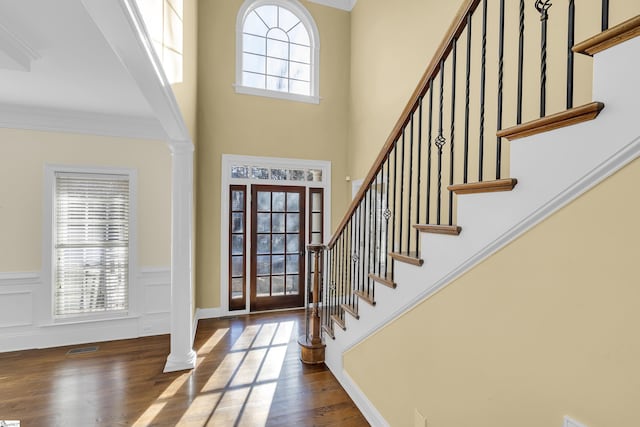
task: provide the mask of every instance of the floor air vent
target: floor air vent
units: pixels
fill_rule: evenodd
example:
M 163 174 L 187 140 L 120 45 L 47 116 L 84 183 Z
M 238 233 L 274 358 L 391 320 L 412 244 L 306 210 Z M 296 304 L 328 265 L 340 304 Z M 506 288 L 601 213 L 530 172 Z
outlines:
M 99 347 L 97 346 L 93 346 L 89 347 L 77 348 L 69 350 L 66 354 L 68 355 L 83 354 L 87 353 L 96 352 L 97 351 Z

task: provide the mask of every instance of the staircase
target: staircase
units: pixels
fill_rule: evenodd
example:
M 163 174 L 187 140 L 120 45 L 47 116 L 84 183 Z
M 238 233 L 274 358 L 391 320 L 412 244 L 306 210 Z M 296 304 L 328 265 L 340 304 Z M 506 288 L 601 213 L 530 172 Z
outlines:
M 504 35 L 501 29 L 496 47 L 499 65 L 496 125 L 491 131 L 485 121 L 484 64 L 480 71 L 480 104 L 474 109 L 469 95 L 470 77 L 470 24 L 486 26 L 486 1 L 469 1 L 463 5 L 443 42 L 328 246 L 323 295 L 323 328 L 326 345 L 326 363 L 373 425 L 389 425 L 343 370 L 343 354 L 376 331 L 439 290 L 538 223 L 640 155 L 640 131 L 635 123 L 640 106 L 640 82 L 636 71 L 640 66 L 640 15 L 607 30 L 604 7 L 602 32 L 568 49 L 567 95 L 566 110 L 545 115 L 545 70 L 546 52 L 541 52 L 540 118 L 522 122 L 522 88 L 516 88 L 516 124 L 503 126 L 502 64 Z M 573 107 L 573 53 L 594 56 L 593 102 Z M 538 1 L 536 6 L 541 16 L 543 50 L 544 44 L 546 2 Z M 572 43 L 573 3 L 569 2 L 569 39 Z M 505 158 L 502 138 L 512 142 Z M 475 114 L 480 131 L 474 131 L 470 121 Z M 482 65 L 485 61 L 486 41 L 482 40 Z M 490 163 L 482 156 L 489 152 L 495 153 Z M 458 58 L 460 50 L 466 52 L 466 60 Z M 463 75 L 466 85 L 456 88 Z M 470 180 L 471 173 L 477 174 L 477 181 Z M 463 71 L 457 68 L 456 61 L 464 66 Z M 489 143 L 488 132 L 496 137 Z M 469 165 L 473 162 L 479 165 L 475 170 Z M 469 147 L 478 144 L 477 152 Z M 501 8 L 500 21 L 505 19 Z

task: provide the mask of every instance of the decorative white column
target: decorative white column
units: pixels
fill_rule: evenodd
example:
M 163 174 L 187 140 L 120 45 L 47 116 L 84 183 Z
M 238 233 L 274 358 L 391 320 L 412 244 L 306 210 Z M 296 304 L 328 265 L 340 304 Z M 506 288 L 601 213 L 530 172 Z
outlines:
M 192 347 L 193 310 L 192 305 L 192 247 L 193 215 L 193 145 L 190 141 L 182 142 L 171 142 L 170 147 L 172 155 L 172 228 L 171 239 L 172 243 L 171 256 L 171 332 L 170 353 L 163 371 L 167 372 L 190 369 L 195 368 L 196 354 Z

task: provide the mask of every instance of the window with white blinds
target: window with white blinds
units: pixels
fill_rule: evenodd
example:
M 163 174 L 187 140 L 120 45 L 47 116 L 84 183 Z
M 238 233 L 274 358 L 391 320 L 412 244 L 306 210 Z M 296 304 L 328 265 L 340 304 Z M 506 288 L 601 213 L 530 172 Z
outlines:
M 55 172 L 55 200 L 54 253 L 55 261 L 54 284 L 54 317 L 128 310 L 130 180 L 128 174 L 86 174 Z

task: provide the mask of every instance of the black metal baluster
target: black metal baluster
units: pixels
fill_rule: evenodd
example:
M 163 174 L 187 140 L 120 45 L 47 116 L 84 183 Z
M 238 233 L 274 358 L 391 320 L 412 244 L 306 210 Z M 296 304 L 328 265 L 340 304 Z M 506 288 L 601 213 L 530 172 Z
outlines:
M 379 205 L 378 210 L 380 214 L 378 232 L 378 245 L 377 249 L 378 255 L 378 265 L 377 274 L 380 278 L 381 274 L 383 252 L 382 249 L 382 241 L 383 215 L 384 217 L 383 206 L 382 193 L 384 186 L 384 163 L 383 161 L 379 174 L 378 184 L 377 199 L 379 195 L 380 204 Z
M 358 264 L 358 233 L 359 223 L 357 220 L 359 213 L 359 205 L 354 211 L 351 219 L 352 223 L 352 232 L 351 257 L 353 276 L 352 284 L 352 288 L 358 289 L 359 285 L 358 285 L 360 278 Z
M 327 278 L 325 282 L 327 286 L 323 291 L 323 298 L 324 302 L 323 309 L 323 325 L 329 326 L 329 312 L 331 309 L 331 302 L 332 270 L 332 265 L 333 259 L 332 254 L 332 250 L 328 248 L 327 253 L 327 268 L 325 272 L 324 272 Z
M 351 255 L 353 252 L 353 215 L 349 221 L 349 246 L 348 244 L 349 249 L 348 253 L 349 255 L 347 259 L 349 267 L 348 272 L 349 270 L 349 276 L 348 280 L 349 286 L 348 296 L 349 300 L 349 305 L 352 306 L 354 297 L 353 294 L 353 289 L 354 277 L 353 273 L 354 269 L 353 264 L 353 260 Z
M 420 224 L 420 218 L 421 174 L 421 159 L 422 137 L 422 123 L 423 119 L 422 104 L 423 98 L 424 97 L 420 96 L 418 102 L 418 130 L 417 173 L 417 189 L 416 212 L 416 224 Z M 416 228 L 415 232 L 416 244 L 416 252 L 419 253 L 420 251 L 420 232 Z
M 499 23 L 499 37 L 498 70 L 498 83 L 497 130 L 502 130 L 503 101 L 504 55 L 504 8 L 505 10 L 504 0 L 500 0 Z M 497 145 L 496 150 L 496 179 L 501 179 L 501 155 L 502 141 L 501 137 L 496 137 L 496 141 Z
M 338 312 L 340 319 L 343 319 L 343 310 L 340 309 L 340 305 L 344 302 L 345 287 L 344 272 L 345 268 L 344 267 L 344 233 L 341 233 L 340 238 L 340 249 L 339 253 L 340 269 L 340 282 L 339 289 L 340 289 L 338 301 Z
M 388 254 L 389 250 L 389 221 L 392 215 L 390 208 L 389 210 L 390 176 L 390 156 L 388 153 L 386 160 L 387 167 L 386 170 L 386 203 L 384 215 L 385 219 L 385 262 L 384 266 L 385 270 L 385 278 L 387 277 L 388 271 L 389 258 Z
M 366 206 L 366 193 L 361 201 L 361 215 L 360 219 L 361 241 L 359 244 L 361 248 L 360 251 L 360 265 L 362 281 L 362 287 L 358 290 L 365 291 L 365 283 L 367 279 L 367 275 L 365 274 L 366 254 L 366 217 L 367 213 Z
M 433 107 L 433 78 L 429 82 L 429 109 L 428 132 L 428 142 L 427 165 L 427 192 L 426 197 L 427 201 L 426 206 L 426 224 L 430 224 L 430 213 L 431 193 L 431 189 L 432 147 L 432 131 L 433 113 L 432 115 Z
M 373 182 L 371 187 L 372 207 L 373 222 L 372 231 L 370 237 L 372 244 L 372 259 L 373 263 L 370 267 L 369 272 L 375 274 L 376 259 L 377 251 L 376 243 L 377 233 L 377 222 L 378 218 L 377 211 L 377 198 L 376 193 L 377 179 L 377 175 L 376 175 Z
M 573 107 L 573 92 L 574 70 L 574 53 L 572 49 L 574 44 L 575 28 L 575 4 L 574 0 L 570 0 L 568 8 L 568 28 L 567 51 L 567 87 L 566 108 L 569 109 Z
M 517 106 L 516 123 L 521 125 L 522 121 L 523 76 L 523 61 L 524 49 L 525 9 L 524 0 L 520 0 L 519 7 L 519 37 L 518 60 L 517 96 Z
M 463 179 L 463 183 L 468 183 L 468 154 L 469 132 L 469 115 L 470 93 L 470 74 L 471 52 L 472 18 L 471 12 L 467 17 L 467 33 L 466 56 L 466 66 L 465 89 L 465 114 L 464 137 L 464 150 Z
M 541 67 L 540 90 L 540 117 L 544 117 L 546 109 L 546 90 L 547 46 L 547 34 L 548 10 L 551 6 L 550 0 L 536 0 L 535 6 L 541 16 Z
M 439 72 L 440 76 L 439 115 L 439 125 L 438 136 L 436 137 L 435 144 L 438 149 L 438 172 L 437 195 L 437 224 L 441 225 L 441 202 L 442 180 L 442 157 L 443 147 L 446 142 L 446 140 L 443 135 L 443 108 L 444 100 L 443 96 L 444 92 L 444 58 L 440 62 L 440 68 Z
M 479 159 L 478 182 L 483 181 L 483 161 L 484 151 L 485 101 L 486 77 L 486 41 L 487 11 L 487 0 L 483 0 L 482 4 L 483 10 L 482 15 L 483 19 L 482 26 L 482 37 L 481 60 L 481 71 L 480 94 L 480 114 L 479 137 Z
M 391 237 L 392 245 L 391 252 L 395 252 L 395 247 L 396 238 L 395 230 L 396 232 L 397 209 L 397 147 L 397 141 L 395 141 L 393 150 L 394 160 L 394 176 L 393 189 L 394 193 L 393 198 L 392 226 L 392 233 Z M 392 277 L 394 273 L 395 263 L 391 260 L 391 269 Z
M 604 31 L 608 29 L 609 25 L 609 1 L 607 0 L 602 0 L 602 13 L 601 26 L 601 30 Z
M 367 240 L 366 238 L 367 246 L 367 264 L 366 271 L 367 285 L 366 290 L 367 294 L 369 293 L 371 284 L 370 283 L 369 273 L 371 272 L 371 267 L 372 263 L 371 259 L 372 251 L 372 235 L 373 237 L 372 228 L 372 212 L 371 189 L 370 185 L 367 192 L 368 208 L 366 212 L 366 216 L 368 220 L 367 233 Z
M 402 252 L 403 222 L 404 189 L 405 167 L 405 132 L 406 128 L 403 128 L 402 132 L 402 136 L 401 165 L 401 171 L 400 194 L 400 209 L 398 217 L 399 225 L 399 242 L 398 246 L 399 252 Z
M 408 191 L 408 197 L 407 220 L 407 254 L 411 253 L 410 252 L 411 234 L 411 211 L 412 207 L 413 171 L 413 157 L 414 135 L 414 113 L 412 113 L 410 119 L 410 130 L 409 153 L 409 171 L 408 182 L 409 186 Z
M 454 151 L 455 129 L 455 109 L 456 87 L 456 78 L 457 38 L 453 38 L 452 61 L 452 79 L 451 88 L 452 92 L 451 97 L 451 119 L 450 142 L 450 156 L 449 185 L 453 185 L 454 175 Z M 453 192 L 449 190 L 448 211 L 448 221 L 449 225 L 453 225 Z

